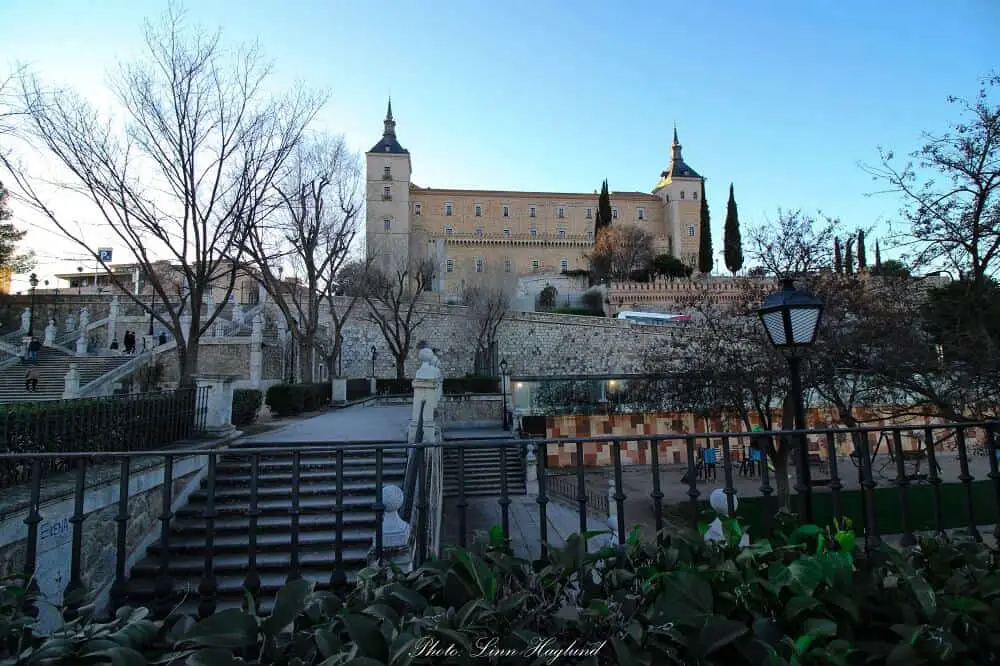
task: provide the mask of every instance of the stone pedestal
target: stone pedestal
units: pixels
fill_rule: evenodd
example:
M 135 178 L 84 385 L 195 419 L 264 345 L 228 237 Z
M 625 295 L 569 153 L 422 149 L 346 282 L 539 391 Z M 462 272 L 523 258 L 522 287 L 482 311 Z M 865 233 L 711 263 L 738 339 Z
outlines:
M 388 484 L 383 486 L 381 499 L 384 506 L 384 512 L 382 522 L 382 557 L 384 562 L 393 562 L 406 572 L 410 569 L 410 525 L 400 517 L 399 511 L 403 504 L 404 497 L 403 492 L 398 486 Z M 373 537 L 370 559 L 374 560 L 375 554 L 375 543 Z
M 31 308 L 27 308 L 22 312 L 21 319 L 21 325 L 20 330 L 24 332 L 28 332 L 30 327 L 31 319 L 32 315 L 31 312 Z
M 413 379 L 413 402 L 408 441 L 416 442 L 417 428 L 420 418 L 421 408 L 423 408 L 423 417 L 422 421 L 424 442 L 431 442 L 438 441 L 435 416 L 438 399 L 438 381 L 434 379 L 419 379 Z
M 347 401 L 347 378 L 334 378 L 331 380 L 332 388 L 332 404 L 337 405 L 344 405 Z
M 46 346 L 50 346 L 54 344 L 56 339 L 57 329 L 54 319 L 50 319 L 48 324 L 45 329 L 44 334 L 44 340 L 43 344 Z
M 371 377 L 369 381 L 369 395 L 373 396 L 377 395 L 377 380 L 375 377 Z
M 65 377 L 63 399 L 74 399 L 78 397 L 80 388 L 80 375 L 77 363 L 71 363 L 68 371 Z
M 231 434 L 235 429 L 231 422 L 234 382 L 240 377 L 236 375 L 200 375 L 195 378 L 198 390 L 198 415 L 203 425 L 202 432 L 208 437 L 222 437 Z
M 537 497 L 539 489 L 539 485 L 537 473 L 537 461 L 535 448 L 535 444 L 529 443 L 527 447 L 526 464 L 526 496 L 533 498 Z
M 81 334 L 77 339 L 76 344 L 76 351 L 77 355 L 87 355 L 87 341 L 85 335 Z M 81 333 L 85 330 L 81 328 Z

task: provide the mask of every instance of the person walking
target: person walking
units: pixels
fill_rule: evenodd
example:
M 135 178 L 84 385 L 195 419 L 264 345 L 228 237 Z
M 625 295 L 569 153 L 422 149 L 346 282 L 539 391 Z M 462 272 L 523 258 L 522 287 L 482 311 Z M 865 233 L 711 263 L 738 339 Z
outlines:
M 33 337 L 27 348 L 27 361 L 30 363 L 37 363 L 38 359 L 38 354 L 42 346 L 41 342 L 37 337 Z
M 32 393 L 37 393 L 38 377 L 39 377 L 37 369 L 33 366 L 27 370 L 25 377 L 25 387 L 27 392 Z
M 161 331 L 161 332 L 158 339 L 159 345 L 165 345 L 167 342 L 167 337 L 165 333 L 166 332 Z
M 125 353 L 130 355 L 134 353 L 135 349 L 135 341 L 134 334 L 130 331 L 126 331 L 123 340 L 125 348 Z

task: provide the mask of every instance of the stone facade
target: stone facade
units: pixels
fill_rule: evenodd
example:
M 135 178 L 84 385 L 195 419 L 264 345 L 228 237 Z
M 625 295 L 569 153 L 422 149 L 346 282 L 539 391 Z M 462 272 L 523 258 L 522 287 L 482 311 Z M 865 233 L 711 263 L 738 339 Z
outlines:
M 366 246 L 376 261 L 405 264 L 417 258 L 434 260 L 439 277 L 434 290 L 446 294 L 457 294 L 466 283 L 491 274 L 522 274 L 587 268 L 594 241 L 594 220 L 597 213 L 598 193 L 521 192 L 490 190 L 462 190 L 420 187 L 413 182 L 411 156 L 398 142 L 390 103 L 381 140 L 366 154 Z M 652 233 L 657 251 L 672 254 L 693 267 L 697 264 L 700 230 L 700 199 L 703 195 L 703 178 L 685 163 L 675 129 L 670 163 L 650 192 L 633 191 L 611 192 L 612 224 L 634 224 Z
M 503 396 L 499 395 L 453 395 L 444 397 L 438 408 L 438 414 L 442 422 L 451 427 L 459 427 L 463 424 L 481 424 L 487 422 L 500 423 L 502 418 Z M 507 399 L 509 407 L 511 398 L 508 394 Z

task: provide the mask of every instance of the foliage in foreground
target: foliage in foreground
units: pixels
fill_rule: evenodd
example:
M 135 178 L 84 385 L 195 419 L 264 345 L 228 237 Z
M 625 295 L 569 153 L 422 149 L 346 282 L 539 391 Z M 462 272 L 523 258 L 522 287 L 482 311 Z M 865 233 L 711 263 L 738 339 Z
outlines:
M 726 544 L 707 546 L 697 532 L 661 537 L 658 544 L 640 543 L 634 531 L 625 547 L 586 554 L 580 535 L 539 563 L 513 558 L 496 529 L 469 550 L 454 549 L 410 574 L 394 569 L 365 569 L 357 586 L 345 596 L 315 591 L 309 581 L 293 581 L 279 592 L 272 615 L 264 618 L 246 610 L 228 609 L 195 624 L 189 619 L 151 622 L 143 609 L 122 609 L 110 624 L 77 620 L 52 638 L 22 637 L 23 617 L 11 612 L 20 597 L 12 587 L 0 594 L 0 616 L 8 645 L 20 643 L 21 656 L 3 663 L 214 664 L 255 663 L 373 666 L 388 664 L 690 664 L 713 665 L 1000 664 L 1000 576 L 994 554 L 982 544 L 930 538 L 904 553 L 887 548 L 867 555 L 858 548 L 851 530 L 801 526 L 773 542 L 761 541 L 746 550 L 737 547 L 742 527 L 734 520 L 725 522 Z

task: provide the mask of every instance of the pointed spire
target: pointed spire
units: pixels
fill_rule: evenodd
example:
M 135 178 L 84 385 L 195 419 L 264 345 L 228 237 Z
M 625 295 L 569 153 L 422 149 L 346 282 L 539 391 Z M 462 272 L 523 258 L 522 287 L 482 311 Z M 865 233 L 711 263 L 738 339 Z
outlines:
M 681 154 L 682 147 L 679 141 L 678 136 L 676 124 L 674 124 L 671 164 L 671 172 L 675 164 L 683 163 L 682 152 Z
M 674 123 L 673 132 L 673 145 L 679 145 L 679 141 L 678 136 L 676 123 Z
M 395 126 L 396 124 L 393 118 L 391 103 L 391 97 L 389 97 L 386 117 L 384 121 L 384 137 L 389 138 L 395 138 Z

